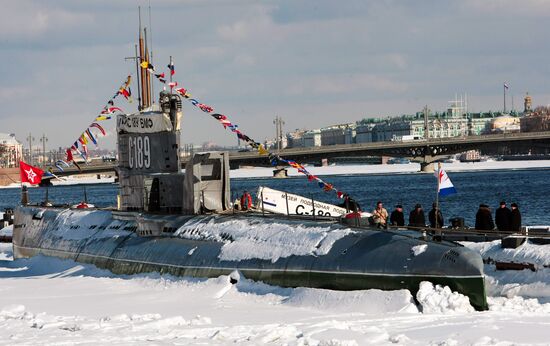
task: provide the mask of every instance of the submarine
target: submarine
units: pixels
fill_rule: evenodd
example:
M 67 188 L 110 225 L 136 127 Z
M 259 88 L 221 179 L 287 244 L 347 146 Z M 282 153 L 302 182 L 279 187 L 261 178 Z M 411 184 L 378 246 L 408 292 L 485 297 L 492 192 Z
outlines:
M 284 287 L 306 287 L 342 290 L 382 289 L 387 290 L 408 289 L 415 295 L 422 280 L 448 286 L 453 290 L 468 296 L 473 307 L 478 310 L 487 310 L 482 257 L 478 253 L 452 242 L 436 241 L 397 230 L 386 230 L 346 223 L 345 219 L 309 216 L 291 217 L 253 211 L 234 211 L 231 201 L 228 152 L 212 152 L 193 155 L 182 172 L 179 152 L 182 115 L 182 100 L 179 94 L 161 90 L 158 103 L 132 114 L 117 114 L 117 133 L 119 190 L 116 208 L 76 208 L 22 204 L 14 210 L 13 251 L 15 259 L 40 255 L 52 256 L 92 264 L 119 274 L 157 272 L 181 276 L 206 278 L 228 275 L 236 271 L 246 278 Z

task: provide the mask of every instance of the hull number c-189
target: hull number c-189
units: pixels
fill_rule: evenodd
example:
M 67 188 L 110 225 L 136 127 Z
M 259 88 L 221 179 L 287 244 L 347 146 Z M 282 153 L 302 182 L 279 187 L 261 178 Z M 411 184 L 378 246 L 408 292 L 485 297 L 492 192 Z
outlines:
M 151 162 L 151 154 L 150 141 L 149 136 L 128 136 L 129 142 L 128 150 L 129 154 L 129 168 L 136 168 L 140 169 L 145 168 L 150 168 Z

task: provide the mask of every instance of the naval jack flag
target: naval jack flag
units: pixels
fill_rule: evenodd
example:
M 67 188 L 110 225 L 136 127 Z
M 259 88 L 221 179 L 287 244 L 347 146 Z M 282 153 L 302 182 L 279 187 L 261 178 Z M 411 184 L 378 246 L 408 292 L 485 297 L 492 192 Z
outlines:
M 32 185 L 39 184 L 41 181 L 44 174 L 44 171 L 36 167 L 29 165 L 26 163 L 22 161 L 20 161 L 20 178 L 22 183 L 29 183 Z
M 436 172 L 436 173 L 438 180 L 438 192 L 439 196 L 445 196 L 457 193 L 457 192 L 454 186 L 448 176 L 446 172 L 441 168 L 439 168 Z

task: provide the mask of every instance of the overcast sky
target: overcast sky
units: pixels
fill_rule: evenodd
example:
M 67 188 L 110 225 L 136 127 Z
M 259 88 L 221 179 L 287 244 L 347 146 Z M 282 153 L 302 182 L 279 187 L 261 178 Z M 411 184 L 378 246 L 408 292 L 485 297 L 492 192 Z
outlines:
M 529 90 L 535 105 L 550 103 L 550 46 L 548 36 L 550 1 L 539 0 L 383 1 L 320 1 L 213 1 L 155 1 L 151 5 L 154 63 L 159 69 L 166 66 L 170 54 L 174 57 L 177 81 L 199 100 L 226 115 L 252 138 L 261 141 L 274 134 L 273 118 L 277 115 L 285 119 L 284 131 L 299 128 L 310 129 L 372 117 L 417 112 L 426 104 L 433 110 L 443 110 L 456 93 L 467 93 L 471 111 L 502 110 L 502 83 L 507 81 L 517 109 L 521 109 L 524 93 Z M 147 1 L 113 0 L 85 1 L 19 1 L 3 1 L 0 16 L 0 103 L 0 132 L 15 133 L 21 141 L 31 132 L 37 139 L 44 132 L 49 139 L 48 148 L 70 145 L 94 118 L 128 73 L 135 72 L 135 66 L 123 58 L 133 55 L 137 34 L 137 6 L 142 5 L 143 24 L 148 26 Z M 185 102 L 182 143 L 213 141 L 225 145 L 236 144 L 236 138 L 210 117 Z M 100 140 L 100 147 L 114 148 L 113 120 L 103 123 L 111 133 L 110 138 Z M 118 97 L 116 105 L 129 113 L 136 108 Z

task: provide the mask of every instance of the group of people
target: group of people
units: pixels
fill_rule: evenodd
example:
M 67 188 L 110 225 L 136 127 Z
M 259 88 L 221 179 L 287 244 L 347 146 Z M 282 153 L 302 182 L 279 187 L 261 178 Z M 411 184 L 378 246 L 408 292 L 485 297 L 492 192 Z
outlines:
M 495 213 L 496 228 L 500 231 L 508 231 L 519 232 L 521 229 L 521 214 L 516 203 L 511 203 L 511 209 L 507 208 L 505 201 L 502 201 Z M 378 201 L 375 208 L 372 213 L 373 223 L 380 228 L 385 228 L 389 225 L 394 226 L 405 226 L 405 215 L 401 204 L 396 205 L 390 216 L 384 207 L 382 202 Z M 481 204 L 476 215 L 475 229 L 480 230 L 493 230 L 495 226 L 489 206 L 485 204 Z M 425 214 L 421 204 L 416 204 L 413 210 L 409 213 L 408 226 L 417 227 L 425 227 L 426 223 Z M 444 226 L 444 220 L 443 215 L 437 204 L 433 203 L 432 208 L 428 214 L 429 227 L 434 228 L 440 228 Z
M 394 226 L 405 226 L 405 215 L 403 211 L 403 206 L 400 204 L 396 205 L 388 219 L 388 212 L 383 206 L 383 202 L 378 201 L 375 208 L 372 213 L 373 221 L 379 228 L 384 228 L 389 225 Z M 418 227 L 425 227 L 426 223 L 425 214 L 421 204 L 416 204 L 413 210 L 409 213 L 408 224 L 409 226 Z M 441 228 L 444 224 L 444 218 L 439 208 L 435 202 L 427 216 L 431 227 L 436 228 Z
M 495 213 L 496 228 L 500 231 L 512 231 L 517 232 L 521 230 L 521 214 L 516 203 L 511 203 L 511 209 L 508 208 L 505 201 L 501 201 L 499 207 Z M 375 208 L 372 213 L 372 221 L 378 228 L 387 228 L 389 225 L 394 226 L 405 226 L 405 216 L 402 204 L 397 204 L 390 215 L 384 207 L 382 202 L 378 201 Z M 475 229 L 480 230 L 493 230 L 495 226 L 490 208 L 485 204 L 480 204 L 479 208 L 476 214 Z M 408 226 L 417 227 L 425 227 L 426 223 L 425 214 L 421 204 L 416 204 L 413 210 L 409 213 Z M 429 226 L 433 228 L 440 228 L 444 226 L 444 220 L 443 215 L 437 203 L 433 203 L 432 208 L 428 214 Z M 247 210 L 254 208 L 251 195 L 245 190 L 240 199 L 237 199 L 234 204 L 236 209 Z M 352 212 L 358 212 L 361 210 L 358 202 L 346 194 L 344 197 L 344 201 L 340 206 Z
M 496 228 L 500 231 L 510 231 L 517 232 L 521 231 L 521 214 L 518 206 L 515 202 L 511 204 L 511 209 L 508 208 L 505 201 L 501 201 L 500 204 L 495 213 Z M 480 204 L 479 208 L 476 214 L 476 219 L 475 228 L 479 230 L 493 230 L 495 227 L 495 223 L 493 220 L 491 211 L 488 205 L 484 204 Z

